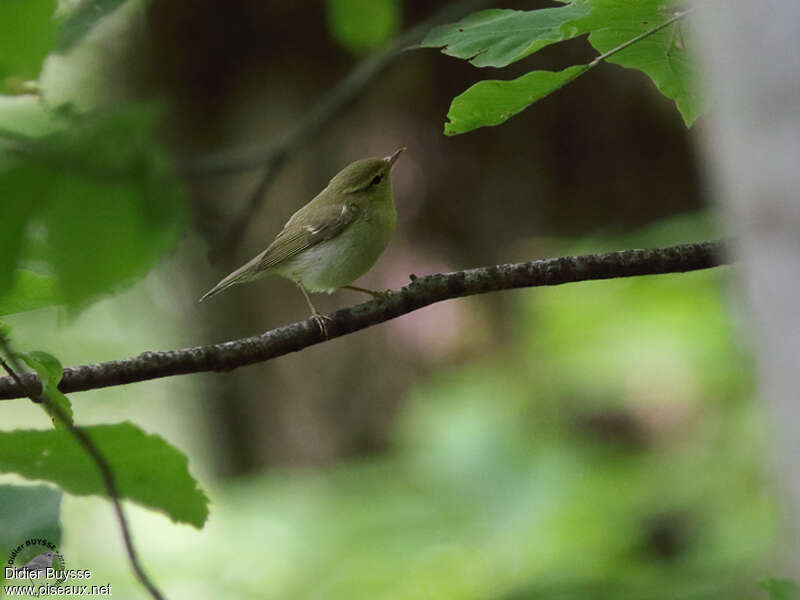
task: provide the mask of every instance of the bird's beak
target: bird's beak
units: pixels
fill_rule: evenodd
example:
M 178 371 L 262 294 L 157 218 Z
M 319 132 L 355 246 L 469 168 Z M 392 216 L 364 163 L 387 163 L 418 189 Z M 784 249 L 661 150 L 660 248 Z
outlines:
M 390 155 L 383 159 L 388 163 L 391 168 L 401 153 L 408 149 L 405 147 L 401 147 L 394 152 Z

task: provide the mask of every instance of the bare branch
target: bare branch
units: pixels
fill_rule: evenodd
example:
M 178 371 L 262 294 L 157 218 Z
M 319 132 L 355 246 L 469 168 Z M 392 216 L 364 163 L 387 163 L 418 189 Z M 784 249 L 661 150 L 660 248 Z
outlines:
M 723 244 L 717 240 L 655 249 L 635 249 L 609 253 L 563 257 L 477 268 L 463 271 L 419 277 L 413 276 L 410 284 L 381 298 L 334 312 L 327 323 L 328 339 L 344 336 L 444 300 L 518 288 L 557 285 L 574 282 L 690 271 L 715 267 L 729 262 L 723 252 Z M 102 363 L 66 368 L 59 387 L 64 394 L 184 374 L 212 371 L 227 371 L 291 353 L 325 341 L 314 321 L 310 319 L 268 331 L 259 335 L 223 343 L 159 352 L 147 352 L 135 357 Z M 3 376 L 0 380 L 0 399 L 18 398 L 27 395 L 12 379 Z M 24 376 L 24 385 L 35 392 L 42 388 L 37 375 L 28 374 Z
M 22 396 L 28 397 L 32 402 L 45 404 L 48 410 L 70 433 L 84 449 L 97 466 L 116 514 L 122 534 L 128 558 L 135 575 L 155 600 L 163 600 L 163 596 L 146 574 L 139 562 L 128 523 L 122 507 L 114 473 L 106 458 L 84 430 L 74 425 L 59 405 L 40 391 L 36 391 L 25 378 L 18 360 L 7 339 L 0 334 L 0 349 L 8 359 L 8 363 L 0 355 L 0 366 L 9 374 L 5 379 L 13 381 L 22 392 Z M 40 384 L 37 390 L 41 390 Z

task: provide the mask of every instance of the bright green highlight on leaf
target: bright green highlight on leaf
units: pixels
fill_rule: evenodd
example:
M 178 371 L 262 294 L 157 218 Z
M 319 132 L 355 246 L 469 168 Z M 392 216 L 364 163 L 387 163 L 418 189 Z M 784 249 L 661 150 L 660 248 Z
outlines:
M 57 387 L 63 375 L 63 369 L 59 360 L 53 356 L 43 351 L 33 351 L 17 355 L 41 377 L 43 393 L 49 402 L 55 405 L 67 420 L 69 424 L 73 424 L 73 412 L 71 402 Z M 54 425 L 58 429 L 67 427 L 46 402 L 41 405 L 49 415 Z
M 187 457 L 159 436 L 148 434 L 130 422 L 110 425 L 96 425 L 83 428 L 106 458 L 114 473 L 121 497 L 164 512 L 175 521 L 186 523 L 201 528 L 208 515 L 208 500 L 188 471 Z M 13 472 L 29 479 L 48 481 L 75 495 L 93 495 L 106 496 L 106 490 L 96 465 L 70 433 L 64 429 L 45 431 L 20 430 L 0 433 L 0 472 Z
M 525 11 L 493 9 L 476 12 L 456 23 L 439 26 L 430 31 L 421 43 L 420 47 L 441 47 L 444 54 L 468 60 L 477 67 L 503 67 L 529 55 L 550 44 L 571 38 L 582 33 L 574 25 L 574 21 L 590 14 L 590 8 L 583 4 L 573 4 L 562 7 Z
M 541 71 L 534 71 L 510 81 L 487 80 L 477 83 L 458 96 L 454 98 L 447 116 L 449 120 L 445 125 L 444 134 L 449 135 L 461 134 L 481 127 L 501 124 L 527 107 L 573 80 L 587 69 L 588 65 L 576 65 L 559 72 Z
M 800 599 L 800 588 L 794 581 L 787 579 L 781 579 L 770 578 L 759 581 L 761 587 L 767 591 L 771 600 L 796 600 Z
M 1 0 L 0 5 L 0 90 L 7 86 L 6 78 L 35 79 L 39 72 L 44 57 L 50 50 L 56 36 L 57 24 L 53 17 L 57 2 L 53 0 Z
M 57 284 L 54 278 L 24 269 L 17 269 L 14 275 L 14 281 L 10 288 L 5 288 L 6 292 L 0 295 L 0 315 L 20 313 L 60 303 Z
M 691 126 L 706 108 L 706 102 L 698 81 L 698 64 L 688 45 L 689 40 L 682 22 L 678 22 L 639 41 L 606 60 L 625 67 L 639 69 L 649 76 L 662 94 L 674 100 L 687 126 Z M 685 8 L 682 2 L 657 0 L 639 0 L 632 2 L 625 0 L 578 0 L 592 9 L 591 15 L 577 24 L 582 30 L 590 32 L 589 41 L 600 53 L 604 53 L 645 32 L 669 20 L 678 11 Z
M 151 132 L 157 115 L 151 108 L 129 107 L 63 120 L 60 131 L 21 141 L 10 141 L 8 149 L 0 158 L 0 187 L 4 192 L 4 216 L 0 225 L 0 314 L 63 303 L 78 307 L 102 294 L 112 292 L 144 275 L 172 244 L 185 220 L 183 185 L 173 172 L 168 155 L 154 139 Z M 36 274 L 22 269 L 25 263 L 35 264 Z
M 359 53 L 371 50 L 383 44 L 395 35 L 400 28 L 401 20 L 401 4 L 399 0 L 327 0 L 328 23 L 331 33 L 340 44 L 352 52 Z

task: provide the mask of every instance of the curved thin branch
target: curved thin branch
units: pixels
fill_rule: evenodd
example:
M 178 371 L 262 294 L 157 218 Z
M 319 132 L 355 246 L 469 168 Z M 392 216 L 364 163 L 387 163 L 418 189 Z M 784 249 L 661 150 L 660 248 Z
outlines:
M 114 473 L 108 461 L 94 442 L 83 429 L 73 424 L 70 418 L 59 405 L 52 401 L 46 394 L 42 394 L 40 384 L 37 392 L 24 375 L 18 360 L 8 341 L 0 334 L 0 349 L 8 358 L 8 364 L 0 355 L 0 367 L 8 373 L 7 379 L 12 380 L 22 392 L 22 396 L 27 397 L 35 403 L 44 403 L 50 414 L 64 426 L 95 463 L 100 473 L 112 504 L 121 530 L 126 551 L 130 563 L 136 577 L 147 590 L 151 597 L 157 600 L 165 599 L 161 593 L 145 572 L 139 561 L 132 537 L 129 525 L 120 501 L 120 496 Z
M 410 284 L 381 298 L 334 312 L 327 323 L 328 339 L 340 337 L 395 318 L 440 301 L 497 291 L 528 287 L 549 286 L 574 282 L 690 271 L 715 267 L 729 263 L 721 241 L 709 241 L 663 248 L 642 250 L 638 249 L 607 253 L 546 259 L 527 262 L 484 267 L 449 273 L 417 277 L 412 275 Z M 58 388 L 65 393 L 83 391 L 184 374 L 212 371 L 226 371 L 278 357 L 326 341 L 315 322 L 310 319 L 268 331 L 259 335 L 223 343 L 158 352 L 146 352 L 135 357 L 102 363 L 66 368 Z M 9 377 L 1 377 L 0 382 L 0 400 L 18 398 L 26 395 L 23 389 Z M 25 374 L 24 385 L 37 393 L 42 387 L 37 375 Z

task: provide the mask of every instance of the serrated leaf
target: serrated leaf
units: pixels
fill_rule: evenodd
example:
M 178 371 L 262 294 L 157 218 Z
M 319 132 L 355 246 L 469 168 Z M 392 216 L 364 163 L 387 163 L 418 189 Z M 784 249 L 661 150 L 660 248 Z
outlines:
M 608 58 L 607 61 L 629 68 L 641 70 L 649 76 L 662 94 L 674 101 L 687 126 L 691 126 L 707 107 L 706 99 L 699 81 L 697 61 L 690 48 L 682 22 L 678 22 L 643 39 Z M 608 52 L 640 34 L 650 30 L 669 20 L 683 5 L 676 0 L 641 0 L 634 2 L 623 0 L 583 0 L 584 4 L 592 8 L 591 14 L 576 25 L 580 28 L 590 32 L 589 41 L 601 53 Z
M 400 28 L 401 18 L 401 5 L 399 0 L 328 0 L 327 7 L 329 28 L 333 36 L 341 45 L 355 53 L 361 53 L 378 47 L 393 37 Z
M 527 11 L 492 9 L 476 12 L 458 22 L 437 27 L 430 31 L 422 41 L 420 47 L 441 47 L 444 54 L 468 60 L 477 67 L 504 67 L 531 54 L 548 45 L 574 37 L 584 33 L 573 25 L 576 20 L 586 17 L 592 11 L 589 6 L 582 4 L 572 4 L 568 6 Z
M 63 369 L 59 360 L 48 353 L 41 351 L 24 352 L 17 355 L 32 369 L 37 372 L 42 382 L 42 390 L 48 402 L 43 402 L 42 406 L 49 415 L 56 428 L 63 428 L 67 425 L 57 416 L 49 403 L 54 404 L 69 424 L 73 424 L 73 412 L 71 402 L 57 387 L 63 375 Z
M 148 434 L 129 421 L 111 425 L 96 425 L 82 428 L 96 444 L 112 468 L 121 497 L 165 513 L 173 520 L 202 528 L 208 514 L 208 499 L 198 487 L 196 480 L 190 475 L 186 456 L 158 435 Z M 91 495 L 108 496 L 96 465 L 67 430 L 34 431 L 18 431 L 0 432 L 0 472 L 13 472 L 29 479 L 48 481 L 75 495 Z
M 66 53 L 85 36 L 97 22 L 116 10 L 121 5 L 127 0 L 92 0 L 80 4 L 76 10 L 64 21 L 59 30 L 54 50 L 60 53 Z
M 53 17 L 57 4 L 56 0 L 3 0 L 0 4 L 0 89 L 8 84 L 7 78 L 17 78 L 18 80 L 35 79 L 39 72 L 43 59 L 50 49 L 55 39 L 57 24 Z
M 544 71 L 533 71 L 516 79 L 507 81 L 489 80 L 478 82 L 453 99 L 447 116 L 449 121 L 445 125 L 444 134 L 449 135 L 457 135 L 481 127 L 501 124 L 527 107 L 573 80 L 587 69 L 588 65 L 576 65 L 558 72 Z

